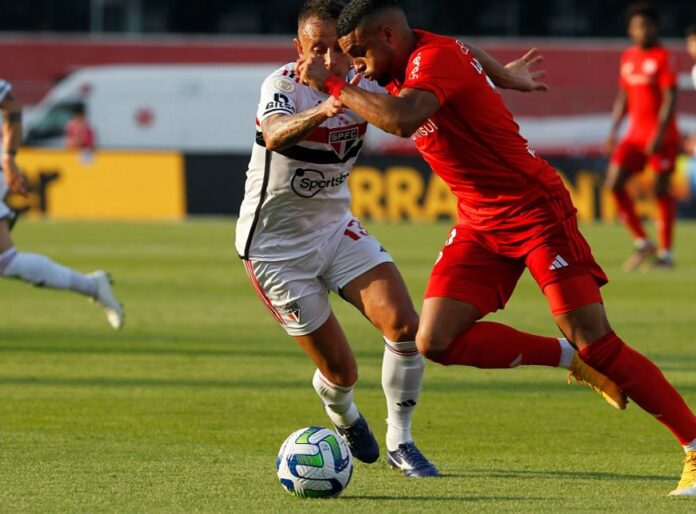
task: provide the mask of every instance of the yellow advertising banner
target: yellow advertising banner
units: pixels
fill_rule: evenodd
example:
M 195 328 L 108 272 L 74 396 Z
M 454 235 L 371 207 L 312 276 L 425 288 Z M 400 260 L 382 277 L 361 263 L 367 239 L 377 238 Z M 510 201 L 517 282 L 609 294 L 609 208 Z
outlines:
M 33 217 L 42 215 L 58 219 L 99 219 L 122 220 L 151 219 L 183 219 L 186 214 L 186 199 L 184 159 L 182 155 L 174 152 L 159 153 L 123 151 L 99 151 L 92 153 L 53 149 L 34 149 L 24 148 L 18 155 L 18 164 L 29 180 L 32 190 L 29 198 L 23 199 L 14 195 L 9 201 L 14 208 L 29 207 L 28 216 Z

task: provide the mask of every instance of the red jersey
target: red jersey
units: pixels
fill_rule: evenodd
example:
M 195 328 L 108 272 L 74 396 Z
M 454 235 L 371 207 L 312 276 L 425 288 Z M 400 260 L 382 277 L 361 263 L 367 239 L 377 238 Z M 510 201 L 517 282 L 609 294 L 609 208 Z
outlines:
M 71 149 L 90 150 L 94 150 L 95 147 L 94 134 L 92 129 L 86 120 L 72 119 L 67 124 L 65 128 L 66 138 L 66 147 Z
M 645 49 L 635 46 L 628 49 L 622 54 L 621 61 L 619 85 L 627 94 L 630 124 L 626 139 L 644 145 L 652 136 L 657 128 L 659 112 L 663 101 L 663 91 L 676 85 L 677 79 L 672 64 L 670 55 L 666 49 L 660 46 Z M 680 140 L 674 115 L 668 125 L 665 132 L 665 141 L 674 142 Z
M 531 206 L 558 194 L 568 194 L 557 172 L 545 161 L 535 155 L 519 132 L 519 127 L 506 107 L 501 96 L 478 62 L 461 42 L 454 39 L 415 29 L 417 40 L 416 47 L 409 59 L 403 81 L 394 81 L 386 88 L 394 95 L 406 88 L 427 90 L 436 95 L 441 107 L 412 136 L 418 150 L 434 172 L 444 180 L 458 199 L 458 222 L 482 230 L 495 228 L 510 229 L 529 224 L 535 215 Z

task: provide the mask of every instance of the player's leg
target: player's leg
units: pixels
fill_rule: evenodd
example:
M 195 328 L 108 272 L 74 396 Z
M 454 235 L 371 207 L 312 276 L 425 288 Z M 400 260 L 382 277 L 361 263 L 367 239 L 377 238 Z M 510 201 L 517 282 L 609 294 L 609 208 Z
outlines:
M 638 268 L 641 264 L 654 255 L 656 250 L 655 246 L 648 237 L 641 220 L 636 212 L 634 202 L 627 190 L 626 185 L 632 175 L 643 170 L 646 160 L 641 148 L 629 142 L 624 141 L 617 148 L 612 158 L 607 171 L 604 187 L 612 193 L 620 219 L 624 222 L 632 235 L 635 249 L 634 253 L 624 264 L 624 269 L 629 271 Z
M 498 256 L 486 249 L 461 226 L 453 228 L 448 239 L 433 268 L 426 291 L 417 338 L 418 350 L 428 358 L 445 365 L 457 364 L 486 368 L 506 368 L 529 364 L 550 366 L 569 365 L 574 350 L 565 340 L 522 333 L 510 327 L 497 323 L 478 321 L 482 317 L 503 307 L 511 295 L 524 267 L 523 262 Z
M 19 279 L 39 287 L 45 287 L 71 290 L 86 296 L 100 304 L 106 313 L 108 321 L 114 329 L 119 329 L 123 326 L 124 316 L 123 307 L 114 297 L 109 277 L 105 272 L 100 271 L 85 275 L 61 265 L 42 255 L 26 252 L 17 252 L 12 241 L 7 220 L 3 218 L 0 222 L 0 277 Z
M 595 303 L 555 315 L 556 322 L 564 334 L 577 345 L 582 359 L 614 381 L 628 397 L 644 410 L 652 415 L 673 433 L 685 450 L 687 457 L 681 480 L 673 494 L 696 495 L 696 418 L 681 396 L 667 380 L 654 363 L 628 345 L 614 332 L 609 324 L 603 304 Z M 592 288 L 593 278 L 588 276 L 586 287 Z M 563 288 L 563 284 L 559 283 L 554 287 Z M 564 294 L 572 295 L 571 290 Z
M 419 398 L 423 380 L 424 364 L 415 344 L 415 337 L 418 325 L 418 317 L 403 279 L 388 253 L 381 246 L 378 241 L 361 228 L 357 220 L 353 220 L 341 237 L 333 262 L 324 277 L 331 288 L 339 292 L 342 297 L 354 305 L 383 334 L 384 348 L 382 371 L 382 384 L 387 404 L 387 460 L 390 465 L 401 470 L 408 476 L 419 477 L 438 476 L 437 468 L 416 448 L 411 431 L 412 417 Z
M 271 315 L 299 345 L 317 366 L 311 383 L 322 401 L 326 413 L 348 445 L 353 455 L 361 461 L 370 463 L 378 459 L 379 447 L 363 416 L 359 412 L 353 398 L 355 385 L 357 381 L 357 364 L 348 342 L 330 307 L 327 288 L 316 276 L 320 265 L 317 253 L 290 261 L 268 262 L 243 260 L 245 270 L 258 297 Z
M 670 187 L 677 153 L 676 145 L 667 145 L 660 154 L 650 159 L 651 165 L 656 174 L 655 192 L 658 214 L 657 224 L 659 248 L 656 260 L 652 263 L 652 267 L 663 268 L 670 268 L 674 266 L 674 260 L 672 251 L 674 228 L 676 220 L 677 208 L 676 201 Z
M 508 368 L 523 365 L 542 365 L 569 369 L 571 374 L 597 391 L 615 408 L 625 408 L 622 394 L 611 381 L 582 362 L 569 342 L 564 338 L 546 337 L 525 333 L 499 323 L 476 321 L 483 316 L 505 306 L 525 266 L 523 262 L 495 255 L 468 237 L 463 227 L 457 227 L 453 232 L 434 268 L 427 288 L 417 340 L 419 350 L 431 360 L 446 365 L 467 365 L 482 368 Z

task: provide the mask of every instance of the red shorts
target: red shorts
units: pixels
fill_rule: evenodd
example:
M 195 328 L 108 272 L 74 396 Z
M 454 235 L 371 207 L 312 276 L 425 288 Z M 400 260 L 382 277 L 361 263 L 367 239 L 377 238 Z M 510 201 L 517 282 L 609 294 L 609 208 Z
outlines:
M 511 296 L 523 270 L 527 267 L 546 296 L 554 316 L 586 305 L 603 302 L 598 288 L 609 282 L 607 276 L 595 260 L 588 244 L 578 229 L 576 215 L 568 194 L 545 199 L 525 211 L 523 220 L 512 230 L 495 229 L 488 231 L 474 230 L 465 225 L 455 225 L 433 269 L 426 289 L 425 298 L 444 297 L 466 302 L 475 305 L 482 316 L 503 308 Z
M 639 173 L 643 171 L 647 162 L 655 174 L 665 174 L 672 173 L 675 168 L 676 160 L 679 150 L 679 144 L 675 142 L 665 142 L 659 152 L 649 156 L 644 155 L 646 142 L 631 140 L 624 140 L 617 147 L 612 155 L 611 162 L 629 173 Z

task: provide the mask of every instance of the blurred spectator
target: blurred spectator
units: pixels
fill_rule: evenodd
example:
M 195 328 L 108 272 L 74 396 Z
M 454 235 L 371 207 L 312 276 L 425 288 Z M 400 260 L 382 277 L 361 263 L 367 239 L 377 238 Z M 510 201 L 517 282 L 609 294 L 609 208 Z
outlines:
M 687 41 L 687 50 L 691 57 L 696 61 L 696 24 L 693 24 L 688 28 L 686 33 Z M 685 141 L 685 151 L 696 157 L 696 133 L 693 133 L 687 137 Z M 692 69 L 692 80 L 694 88 L 696 88 L 696 62 Z
M 84 151 L 94 151 L 95 147 L 95 143 L 94 132 L 87 119 L 84 104 L 76 104 L 74 111 L 74 117 L 66 124 L 65 131 L 66 138 L 65 143 L 68 149 Z

